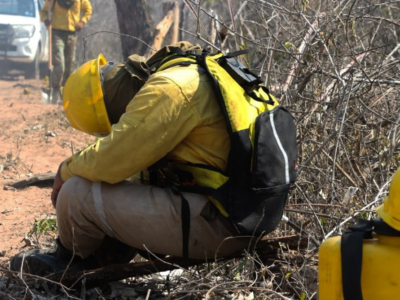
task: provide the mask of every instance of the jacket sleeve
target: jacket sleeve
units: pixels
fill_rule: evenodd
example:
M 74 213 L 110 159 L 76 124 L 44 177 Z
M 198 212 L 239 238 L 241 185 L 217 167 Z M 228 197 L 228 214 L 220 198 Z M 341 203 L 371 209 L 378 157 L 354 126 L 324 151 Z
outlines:
M 43 22 L 47 19 L 48 15 L 48 1 L 46 0 L 44 5 L 42 9 L 41 9 L 39 13 L 40 13 L 40 18 L 41 22 Z
M 86 24 L 90 19 L 92 14 L 92 6 L 89 0 L 83 0 L 81 10 L 83 14 L 80 21 Z
M 171 80 L 159 76 L 150 78 L 146 84 L 132 100 L 117 124 L 113 125 L 111 133 L 106 137 L 100 139 L 94 144 L 66 160 L 63 164 L 61 170 L 61 175 L 63 182 L 76 175 L 92 181 L 102 181 L 110 183 L 117 183 L 145 169 L 162 158 L 184 140 L 186 136 L 190 133 L 200 120 L 199 115 L 179 86 L 175 85 Z

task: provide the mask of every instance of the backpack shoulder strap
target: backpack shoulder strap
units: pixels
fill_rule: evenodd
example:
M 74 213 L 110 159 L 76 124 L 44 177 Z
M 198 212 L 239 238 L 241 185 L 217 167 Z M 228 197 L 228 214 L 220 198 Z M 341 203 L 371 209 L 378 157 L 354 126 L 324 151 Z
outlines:
M 184 65 L 197 64 L 196 58 L 195 58 L 198 54 L 197 55 L 195 51 L 183 51 L 178 47 L 170 47 L 169 49 L 169 53 L 162 59 L 156 68 L 156 72 L 160 71 L 179 65 Z

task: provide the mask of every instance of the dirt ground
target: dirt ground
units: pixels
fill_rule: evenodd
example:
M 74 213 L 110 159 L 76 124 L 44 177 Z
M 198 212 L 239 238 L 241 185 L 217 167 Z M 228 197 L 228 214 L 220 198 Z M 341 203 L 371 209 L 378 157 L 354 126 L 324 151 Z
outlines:
M 7 183 L 17 182 L 41 174 L 56 172 L 60 163 L 73 153 L 87 146 L 94 139 L 70 127 L 63 111 L 62 106 L 46 104 L 41 99 L 41 88 L 45 82 L 33 80 L 25 80 L 20 75 L 12 78 L 0 78 L 0 214 L 0 262 L 5 263 L 15 254 L 31 246 L 26 243 L 25 237 L 32 228 L 35 221 L 54 216 L 55 212 L 51 204 L 50 196 L 51 190 L 51 184 L 36 186 L 31 186 L 20 189 L 8 187 Z

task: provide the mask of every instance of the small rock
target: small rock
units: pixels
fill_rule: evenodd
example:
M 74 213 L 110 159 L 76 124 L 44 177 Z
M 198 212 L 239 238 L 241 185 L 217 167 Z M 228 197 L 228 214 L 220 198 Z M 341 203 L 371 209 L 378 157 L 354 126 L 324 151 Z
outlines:
M 35 244 L 34 241 L 30 240 L 30 239 L 26 237 L 24 238 L 20 241 L 25 243 L 26 244 L 22 247 L 27 247 L 36 245 Z
M 6 185 L 4 185 L 3 188 L 3 190 L 10 191 L 16 191 L 16 189 L 14 187 Z
M 39 124 L 32 127 L 33 130 L 37 130 L 43 127 L 43 125 Z
M 7 250 L 2 250 L 4 251 L 0 251 L 0 257 L 6 257 L 7 252 L 5 251 Z
M 46 132 L 45 136 L 50 137 L 54 137 L 58 136 L 54 133 L 50 131 Z
M 134 298 L 138 295 L 134 288 L 132 286 L 119 282 L 113 282 L 109 284 L 111 288 L 112 292 L 110 298 L 112 298 L 121 297 L 122 299 L 131 298 L 133 299 Z

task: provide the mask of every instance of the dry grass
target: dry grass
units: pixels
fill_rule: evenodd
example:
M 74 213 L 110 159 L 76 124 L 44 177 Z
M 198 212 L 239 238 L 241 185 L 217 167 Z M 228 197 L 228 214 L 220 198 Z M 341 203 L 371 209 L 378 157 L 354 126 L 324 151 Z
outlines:
M 10 272 L 6 266 L 0 266 L 0 297 L 3 296 L 7 299 L 100 299 L 211 299 L 241 299 L 245 300 L 260 299 L 311 299 L 316 295 L 317 281 L 315 264 L 311 260 L 305 261 L 304 256 L 300 256 L 292 250 L 282 249 L 281 254 L 272 260 L 263 261 L 254 253 L 244 255 L 242 259 L 231 260 L 217 263 L 210 263 L 194 267 L 187 270 L 180 269 L 173 271 L 154 274 L 150 276 L 135 277 L 119 282 L 114 282 L 94 288 L 86 288 L 84 280 L 71 287 L 47 279 L 29 275 L 23 275 L 17 272 Z M 312 295 L 306 294 L 313 289 Z

